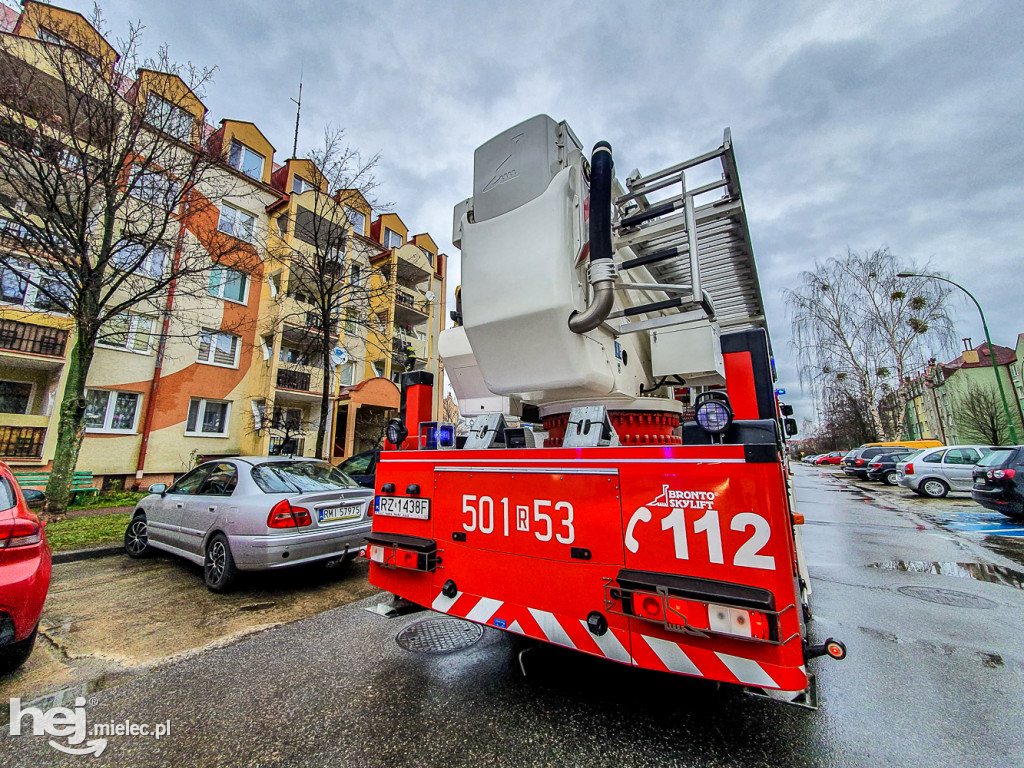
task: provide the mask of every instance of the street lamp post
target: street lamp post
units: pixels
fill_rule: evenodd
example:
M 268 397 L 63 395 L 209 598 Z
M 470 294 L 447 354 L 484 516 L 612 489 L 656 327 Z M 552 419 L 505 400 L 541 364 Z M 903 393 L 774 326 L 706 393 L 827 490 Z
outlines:
M 969 297 L 978 309 L 982 321 L 987 343 L 990 358 L 1008 425 L 1012 443 L 1017 444 L 1018 440 L 1016 431 L 997 363 L 994 349 L 984 313 L 979 302 L 967 289 L 952 280 L 936 275 L 912 273 L 898 273 L 897 278 L 903 278 L 918 277 L 939 280 L 950 284 L 959 289 Z

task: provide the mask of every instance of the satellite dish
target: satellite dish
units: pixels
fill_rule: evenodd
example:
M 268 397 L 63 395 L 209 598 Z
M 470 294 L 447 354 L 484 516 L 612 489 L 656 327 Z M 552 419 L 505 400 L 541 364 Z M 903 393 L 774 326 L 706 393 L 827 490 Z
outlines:
M 432 291 L 428 290 L 425 294 L 425 296 L 428 302 L 433 302 L 436 298 L 436 294 Z
M 335 347 L 330 354 L 330 362 L 336 367 L 344 364 L 348 361 L 349 357 L 347 350 L 340 347 Z

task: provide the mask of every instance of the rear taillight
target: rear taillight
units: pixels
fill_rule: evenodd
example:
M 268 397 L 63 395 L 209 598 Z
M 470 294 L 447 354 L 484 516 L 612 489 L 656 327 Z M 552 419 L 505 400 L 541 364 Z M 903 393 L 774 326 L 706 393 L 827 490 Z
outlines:
M 19 518 L 13 520 L 0 523 L 0 549 L 34 545 L 40 543 L 42 536 L 42 527 L 36 521 Z
M 880 462 L 875 462 L 870 465 L 871 468 L 879 468 L 882 466 Z
M 906 475 L 910 475 L 914 474 L 914 470 L 913 465 L 914 464 L 910 463 L 905 466 L 904 470 L 904 474 Z
M 858 466 L 863 465 L 865 460 L 861 459 L 856 459 L 854 463 Z
M 685 628 L 702 630 L 758 640 L 770 640 L 769 617 L 764 613 L 736 607 L 644 593 L 634 592 L 632 596 L 632 613 L 640 618 L 660 623 L 678 632 Z
M 1015 469 L 1009 468 L 1011 469 L 1003 469 L 989 470 L 986 474 L 989 479 L 1012 479 L 1016 473 Z
M 426 552 L 409 550 L 393 545 L 370 544 L 366 550 L 366 555 L 370 561 L 377 563 L 385 567 L 428 572 L 435 571 L 438 560 L 435 552 Z
M 271 528 L 295 528 L 311 525 L 312 520 L 309 510 L 291 505 L 288 500 L 284 499 L 273 506 L 267 519 L 267 525 Z

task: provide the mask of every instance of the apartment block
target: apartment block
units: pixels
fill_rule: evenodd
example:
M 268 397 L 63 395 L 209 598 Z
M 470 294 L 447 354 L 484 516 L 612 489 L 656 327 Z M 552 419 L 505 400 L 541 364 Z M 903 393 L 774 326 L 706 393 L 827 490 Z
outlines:
M 276 163 L 274 146 L 254 123 L 237 118 L 211 123 L 206 105 L 174 74 L 140 69 L 122 88 L 125 101 L 154 100 L 175 113 L 167 140 L 224 157 L 218 171 L 232 190 L 198 216 L 181 215 L 140 270 L 159 274 L 183 250 L 208 254 L 201 290 L 162 296 L 159 311 L 141 308 L 116 317 L 96 351 L 87 379 L 85 433 L 77 468 L 96 474 L 98 482 L 143 486 L 180 475 L 202 460 L 226 455 L 314 454 L 316 430 L 327 402 L 323 457 L 337 463 L 352 454 L 380 444 L 384 422 L 399 408 L 398 380 L 405 369 L 424 369 L 436 374 L 439 414 L 442 374 L 435 340 L 445 321 L 445 257 L 427 233 L 411 235 L 397 213 L 379 213 L 356 191 L 313 186 L 322 177 L 309 159 L 289 158 Z M 55 311 L 50 301 L 11 269 L 0 275 L 0 458 L 15 467 L 46 471 L 53 459 L 59 411 L 75 336 L 73 320 Z M 341 303 L 328 340 L 335 350 L 328 372 L 310 351 L 310 282 L 304 251 L 318 246 L 303 234 L 307 224 L 328 214 L 314 202 L 326 195 L 345 203 L 330 207 L 329 225 L 345 231 L 345 243 L 327 264 L 351 285 L 366 286 L 350 304 Z M 39 66 L 31 53 L 36 46 L 70 44 L 55 38 L 53 28 L 60 28 L 82 50 L 97 51 L 104 62 L 116 62 L 118 54 L 79 14 L 28 0 L 20 12 L 0 9 L 0 36 L 22 39 L 26 66 Z M 0 221 L 0 248 L 12 249 L 9 224 Z

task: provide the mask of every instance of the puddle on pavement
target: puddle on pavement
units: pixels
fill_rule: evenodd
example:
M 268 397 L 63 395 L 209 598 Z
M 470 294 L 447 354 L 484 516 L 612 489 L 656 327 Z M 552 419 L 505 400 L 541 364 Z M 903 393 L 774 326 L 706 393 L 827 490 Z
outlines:
M 878 569 L 909 573 L 929 574 L 969 579 L 991 583 L 1001 584 L 1024 590 L 1024 573 L 998 565 L 964 562 L 917 561 L 894 560 L 872 564 L 868 567 Z

